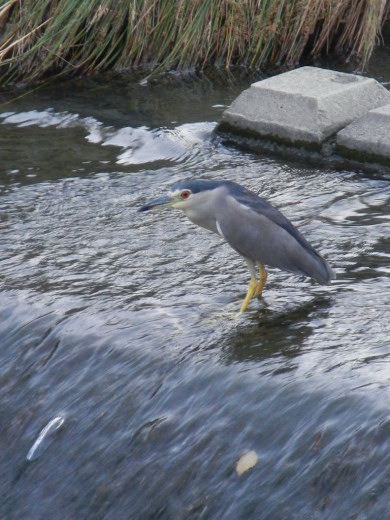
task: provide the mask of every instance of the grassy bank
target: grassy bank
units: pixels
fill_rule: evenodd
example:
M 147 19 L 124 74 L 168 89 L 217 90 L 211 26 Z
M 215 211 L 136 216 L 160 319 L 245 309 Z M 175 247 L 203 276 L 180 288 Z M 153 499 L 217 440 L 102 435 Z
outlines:
M 383 24 L 389 13 L 388 0 L 103 0 L 9 0 L 0 3 L 0 83 L 19 80 L 30 82 L 40 80 L 45 76 L 60 73 L 84 73 L 112 68 L 144 67 L 163 70 L 214 65 L 227 68 L 233 64 L 243 65 L 249 68 L 265 68 L 271 66 L 291 67 L 298 64 L 303 55 L 311 57 L 336 53 L 347 59 L 352 56 L 358 60 L 361 67 L 367 62 L 378 39 Z

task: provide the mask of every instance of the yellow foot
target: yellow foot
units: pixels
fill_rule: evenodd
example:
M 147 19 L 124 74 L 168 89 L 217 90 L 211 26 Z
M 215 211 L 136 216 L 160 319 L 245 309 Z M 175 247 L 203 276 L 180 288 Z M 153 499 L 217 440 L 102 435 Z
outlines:
M 262 294 L 263 289 L 267 280 L 267 272 L 262 265 L 259 265 L 259 280 L 257 283 L 254 295 L 255 297 L 259 298 Z
M 258 284 L 256 278 L 252 277 L 250 282 L 246 296 L 241 306 L 240 313 L 244 312 L 247 308 L 249 304 L 250 301 L 254 295 Z

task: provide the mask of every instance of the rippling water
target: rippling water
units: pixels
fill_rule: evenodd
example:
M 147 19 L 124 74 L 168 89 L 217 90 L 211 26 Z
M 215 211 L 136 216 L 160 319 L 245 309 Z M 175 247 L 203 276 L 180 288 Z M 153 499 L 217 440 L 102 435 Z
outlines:
M 220 86 L 204 81 L 143 86 L 133 82 L 88 80 L 39 90 L 3 106 L 0 115 L 1 182 L 0 191 L 0 436 L 2 448 L 0 458 L 2 519 L 72 518 L 95 519 L 308 519 L 387 518 L 390 505 L 390 364 L 389 331 L 390 183 L 355 171 L 338 171 L 286 162 L 225 147 L 213 133 L 222 110 L 246 85 Z M 249 280 L 246 264 L 219 237 L 192 226 L 180 212 L 163 211 L 138 214 L 135 210 L 148 199 L 164 193 L 174 181 L 188 177 L 235 180 L 258 192 L 283 211 L 330 261 L 338 276 L 330 287 L 271 269 L 263 300 L 251 302 L 248 312 L 237 320 L 228 318 L 239 309 Z M 241 455 L 253 449 L 258 455 L 257 465 L 238 477 L 235 467 Z

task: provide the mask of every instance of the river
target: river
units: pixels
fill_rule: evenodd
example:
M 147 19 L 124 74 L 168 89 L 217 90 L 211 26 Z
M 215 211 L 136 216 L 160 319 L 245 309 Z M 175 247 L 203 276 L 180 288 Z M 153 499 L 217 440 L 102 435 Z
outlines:
M 244 79 L 227 82 L 166 75 L 164 81 L 141 82 L 124 76 L 93 78 L 51 84 L 28 92 L 0 95 L 0 441 L 0 517 L 8 520 L 75 519 L 249 519 L 387 519 L 390 508 L 390 374 L 389 307 L 390 289 L 390 181 L 357 170 L 327 167 L 255 154 L 224 145 L 214 131 L 223 111 L 250 81 Z M 246 314 L 232 320 L 244 297 L 250 276 L 245 263 L 221 238 L 194 226 L 178 211 L 136 212 L 149 199 L 165 194 L 172 183 L 187 178 L 234 180 L 254 190 L 282 210 L 333 266 L 338 278 L 328 287 L 271 268 L 262 301 L 252 301 Z M 239 476 L 235 468 L 242 455 L 252 450 L 257 456 L 254 466 Z

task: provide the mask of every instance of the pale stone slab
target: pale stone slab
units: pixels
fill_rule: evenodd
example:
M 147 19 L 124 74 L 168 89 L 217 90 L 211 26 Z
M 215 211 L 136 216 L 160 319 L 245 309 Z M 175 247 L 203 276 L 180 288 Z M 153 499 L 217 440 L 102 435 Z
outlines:
M 364 114 L 369 110 L 390 103 L 390 93 L 374 79 L 361 76 L 312 67 L 303 67 L 255 83 L 236 98 L 230 107 L 223 113 L 220 130 L 242 131 L 259 136 L 289 142 L 293 144 L 305 143 L 318 145 L 330 136 Z
M 366 153 L 379 159 L 382 158 L 386 162 L 390 162 L 390 104 L 385 106 L 371 110 L 359 119 L 355 121 L 339 132 L 336 139 L 337 145 L 343 149 L 343 153 L 348 155 L 348 150 L 352 152 L 352 155 L 360 155 L 363 160 Z

